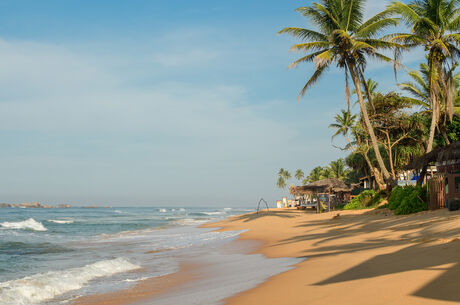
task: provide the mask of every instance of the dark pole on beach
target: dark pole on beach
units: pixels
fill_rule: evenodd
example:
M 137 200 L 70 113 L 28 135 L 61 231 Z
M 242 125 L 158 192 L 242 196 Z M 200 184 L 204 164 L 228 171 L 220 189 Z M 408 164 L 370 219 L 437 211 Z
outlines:
M 259 201 L 257 210 L 257 214 L 259 213 L 260 205 L 261 202 L 263 201 L 265 204 L 268 212 L 269 210 L 268 204 L 262 197 Z

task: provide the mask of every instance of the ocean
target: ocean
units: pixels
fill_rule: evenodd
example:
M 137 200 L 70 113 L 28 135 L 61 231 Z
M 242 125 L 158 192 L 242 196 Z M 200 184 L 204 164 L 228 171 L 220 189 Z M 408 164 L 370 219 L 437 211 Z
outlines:
M 254 287 L 271 276 L 290 269 L 299 260 L 291 259 L 268 259 L 259 254 L 229 253 L 220 250 L 222 246 L 237 238 L 241 231 L 217 232 L 211 229 L 198 228 L 200 224 L 253 211 L 245 208 L 152 208 L 64 208 L 60 209 L 0 208 L 0 305 L 38 305 L 71 304 L 73 300 L 81 296 L 114 291 L 131 287 L 141 280 L 178 272 L 179 263 L 190 260 L 199 260 L 203 263 L 214 266 L 213 276 L 182 289 L 180 294 L 163 296 L 145 304 L 219 304 L 223 298 Z M 201 293 L 201 287 L 206 287 L 206 294 Z

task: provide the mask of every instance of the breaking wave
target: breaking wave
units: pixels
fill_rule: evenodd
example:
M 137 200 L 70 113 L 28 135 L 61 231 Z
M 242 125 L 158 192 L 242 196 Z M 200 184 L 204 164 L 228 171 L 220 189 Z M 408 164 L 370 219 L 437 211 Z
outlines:
M 101 261 L 81 267 L 69 269 L 61 271 L 52 271 L 37 274 L 20 279 L 0 283 L 0 304 L 19 305 L 37 304 L 54 298 L 65 293 L 82 288 L 85 284 L 94 279 L 102 277 L 107 277 L 115 274 L 134 270 L 141 267 L 133 264 L 122 258 L 118 258 L 111 260 L 105 260 Z
M 38 222 L 32 218 L 28 219 L 24 221 L 14 222 L 6 222 L 0 223 L 0 226 L 7 229 L 21 229 L 39 231 L 47 231 L 47 228 L 44 227 L 42 223 Z

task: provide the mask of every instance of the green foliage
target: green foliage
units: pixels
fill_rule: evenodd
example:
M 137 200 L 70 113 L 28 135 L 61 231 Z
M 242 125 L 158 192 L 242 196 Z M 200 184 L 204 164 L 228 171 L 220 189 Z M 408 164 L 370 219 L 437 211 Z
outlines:
M 298 169 L 295 174 L 295 178 L 300 181 L 304 178 L 304 172 L 300 169 Z
M 338 159 L 338 160 L 330 162 L 330 165 L 322 167 L 322 166 L 315 167 L 306 178 L 304 181 L 304 184 L 311 183 L 320 180 L 330 178 L 335 178 L 345 180 L 350 170 L 348 169 L 344 159 Z
M 450 141 L 452 142 L 460 140 L 460 115 L 454 115 L 452 122 L 448 124 L 447 129 L 447 134 L 449 138 Z
M 398 207 L 402 200 L 406 195 L 405 193 L 407 192 L 406 188 L 403 188 L 399 186 L 398 186 L 393 189 L 391 194 L 388 200 L 388 207 L 389 209 L 394 210 Z
M 291 174 L 286 170 L 283 168 L 281 168 L 278 173 L 278 179 L 276 185 L 281 189 L 283 189 L 287 187 L 287 181 L 291 178 Z
M 353 210 L 366 208 L 378 205 L 383 199 L 382 197 L 382 193 L 380 192 L 376 192 L 372 190 L 366 190 L 351 200 L 349 203 L 344 206 L 344 210 Z
M 401 215 L 415 213 L 426 210 L 427 208 L 427 191 L 426 186 L 411 186 L 399 187 L 399 186 L 394 188 L 388 200 L 388 208 L 395 211 L 395 215 Z

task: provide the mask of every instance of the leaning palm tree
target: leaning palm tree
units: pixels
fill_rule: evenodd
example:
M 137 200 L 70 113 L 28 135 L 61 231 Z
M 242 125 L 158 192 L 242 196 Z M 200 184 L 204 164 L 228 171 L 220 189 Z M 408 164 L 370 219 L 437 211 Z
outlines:
M 391 182 L 391 177 L 379 152 L 377 139 L 370 121 L 360 85 L 365 82 L 364 73 L 368 57 L 370 57 L 392 63 L 392 59 L 379 52 L 383 50 L 392 50 L 403 47 L 399 44 L 375 38 L 374 37 L 390 26 L 395 26 L 399 21 L 395 18 L 388 18 L 390 11 L 384 11 L 363 22 L 364 0 L 345 1 L 341 0 L 322 0 L 321 3 L 314 3 L 308 7 L 301 7 L 296 10 L 316 26 L 316 30 L 293 27 L 286 27 L 278 33 L 286 33 L 300 39 L 301 43 L 294 45 L 291 49 L 309 53 L 292 63 L 289 67 L 294 67 L 303 62 L 314 62 L 316 70 L 301 91 L 298 98 L 300 99 L 305 93 L 334 63 L 345 72 L 345 79 L 348 85 L 348 80 L 351 76 L 358 98 L 363 118 L 377 156 L 378 164 L 387 180 Z M 347 102 L 349 109 L 349 90 L 346 84 Z
M 409 33 L 398 33 L 387 35 L 388 41 L 393 42 L 401 43 L 410 48 L 422 46 L 427 51 L 429 76 L 428 80 L 430 92 L 429 97 L 432 113 L 432 117 L 428 142 L 427 147 L 427 152 L 432 151 L 435 131 L 440 115 L 440 92 L 447 89 L 441 85 L 443 72 L 443 68 L 450 60 L 454 60 L 459 57 L 460 53 L 459 45 L 460 41 L 460 35 L 459 31 L 460 21 L 459 15 L 458 0 L 414 0 L 407 4 L 400 2 L 394 2 L 386 9 L 400 15 L 407 25 L 411 29 Z

